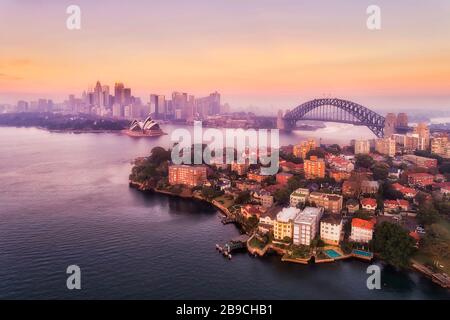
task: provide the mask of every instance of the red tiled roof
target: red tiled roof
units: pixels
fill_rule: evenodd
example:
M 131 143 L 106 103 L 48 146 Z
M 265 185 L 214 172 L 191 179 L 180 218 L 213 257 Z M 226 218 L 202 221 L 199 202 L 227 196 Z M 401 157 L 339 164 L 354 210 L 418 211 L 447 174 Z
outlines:
M 376 199 L 370 198 L 364 198 L 361 200 L 361 204 L 364 206 L 370 205 L 371 207 L 375 207 L 377 206 L 377 202 Z
M 369 221 L 357 218 L 353 218 L 355 219 L 352 219 L 352 227 L 356 227 L 369 230 L 373 230 L 374 226 L 374 222 L 373 221 Z

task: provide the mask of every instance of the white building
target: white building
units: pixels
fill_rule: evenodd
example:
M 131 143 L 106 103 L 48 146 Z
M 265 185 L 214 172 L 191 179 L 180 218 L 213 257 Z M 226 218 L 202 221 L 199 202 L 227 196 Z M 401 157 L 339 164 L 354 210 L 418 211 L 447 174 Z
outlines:
M 293 207 L 298 207 L 296 206 L 300 203 L 304 203 L 308 200 L 310 192 L 309 193 L 309 189 L 303 188 L 299 188 L 293 192 L 290 196 L 290 206 Z
M 297 214 L 293 222 L 293 243 L 297 245 L 305 245 L 310 246 L 311 242 L 315 237 L 318 231 L 319 227 L 319 222 L 324 210 L 323 208 L 307 207 L 304 210 Z
M 355 142 L 355 154 L 369 154 L 370 152 L 370 141 L 368 140 L 358 140 L 356 141 Z
M 368 243 L 373 238 L 374 224 L 372 221 L 369 221 L 357 218 L 353 218 L 355 219 L 352 219 L 351 228 L 351 233 L 350 240 L 355 242 L 362 243 Z
M 334 215 L 327 215 L 320 221 L 320 236 L 323 241 L 327 244 L 334 245 L 338 245 L 340 241 L 341 237 L 342 229 L 342 220 L 340 216 Z
M 300 212 L 300 209 L 290 207 L 286 208 L 283 208 L 283 210 L 277 214 L 276 219 L 274 223 L 274 238 L 277 240 L 283 240 L 286 238 L 292 238 L 293 232 L 293 222 L 294 220 Z

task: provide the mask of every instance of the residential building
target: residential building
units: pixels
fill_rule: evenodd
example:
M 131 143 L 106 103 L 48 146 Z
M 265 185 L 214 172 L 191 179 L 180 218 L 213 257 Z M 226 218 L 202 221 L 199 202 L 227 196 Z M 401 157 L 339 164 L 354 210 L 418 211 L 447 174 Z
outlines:
M 233 171 L 237 173 L 239 175 L 245 175 L 248 170 L 249 166 L 247 163 L 240 163 L 234 162 L 232 163 L 231 164 L 231 171 Z
M 273 204 L 273 197 L 270 193 L 265 190 L 261 190 L 254 192 L 252 195 L 255 200 L 259 202 L 262 206 L 266 208 L 270 208 Z
M 293 149 L 293 155 L 299 158 L 306 159 L 306 157 L 309 151 L 314 150 L 316 147 L 316 141 L 313 139 L 309 139 L 308 141 L 304 141 L 299 144 L 294 146 Z
M 414 133 L 417 134 L 418 134 L 419 138 L 424 139 L 424 149 L 421 150 L 427 150 L 429 149 L 430 139 L 430 133 L 428 125 L 425 123 L 419 123 L 414 129 Z
M 392 183 L 392 188 L 397 191 L 401 193 L 405 198 L 410 198 L 410 199 L 414 198 L 417 194 L 417 191 L 413 188 L 406 187 L 398 183 L 394 183 L 393 185 Z
M 269 177 L 267 175 L 263 175 L 258 171 L 247 172 L 247 177 L 249 180 L 256 181 L 260 183 L 261 183 Z
M 319 230 L 319 222 L 321 217 L 323 213 L 323 208 L 306 207 L 306 208 L 297 214 L 293 221 L 293 243 L 296 245 L 305 245 L 309 246 Z
M 292 241 L 293 235 L 293 222 L 296 217 L 301 210 L 296 208 L 291 207 L 283 208 L 277 215 L 274 224 L 274 240 L 283 240 L 286 238 L 290 238 Z
M 353 218 L 351 224 L 351 231 L 350 240 L 355 242 L 362 243 L 367 243 L 372 240 L 373 236 L 374 228 L 374 223 L 373 221 L 369 221 L 357 218 Z
M 352 214 L 358 211 L 359 211 L 360 207 L 359 201 L 354 199 L 349 199 L 346 204 L 347 209 L 350 214 Z
M 382 154 L 390 157 L 394 157 L 396 153 L 396 141 L 392 138 L 390 137 L 386 137 L 388 138 L 381 138 L 376 140 L 376 148 L 375 146 L 376 151 Z
M 449 139 L 447 135 L 442 135 L 437 137 L 433 137 L 431 140 L 431 152 L 440 156 L 444 158 L 450 158 L 450 143 Z
M 284 172 L 283 172 L 276 174 L 276 182 L 279 184 L 283 185 L 287 185 L 288 181 L 294 176 L 292 174 Z
M 333 194 L 329 194 L 317 192 L 311 192 L 309 198 L 309 202 L 313 205 L 324 208 L 327 212 L 335 213 L 340 213 L 342 209 L 343 205 L 343 198 L 341 195 Z
M 366 211 L 373 212 L 376 210 L 377 206 L 377 200 L 373 198 L 365 198 L 361 199 L 361 205 L 362 209 Z
M 370 141 L 368 140 L 357 140 L 356 139 L 354 149 L 355 147 L 355 155 L 360 154 L 369 154 L 370 152 Z
M 290 206 L 293 207 L 297 207 L 299 203 L 300 204 L 305 204 L 309 197 L 310 191 L 309 193 L 309 189 L 305 188 L 299 188 L 290 194 Z
M 425 187 L 433 184 L 434 180 L 434 176 L 430 174 L 426 173 L 411 173 L 409 174 L 408 175 L 408 182 L 409 184 L 414 186 Z
M 347 180 L 351 177 L 351 173 L 349 172 L 332 170 L 329 173 L 330 178 L 333 178 L 336 182 L 340 182 L 346 180 Z
M 192 187 L 201 185 L 207 181 L 207 166 L 199 166 L 177 165 L 169 165 L 169 184 L 174 185 L 186 185 Z
M 259 219 L 263 211 L 260 207 L 255 205 L 248 204 L 241 207 L 241 214 L 244 218 L 248 219 L 252 217 L 256 217 L 259 221 Z
M 333 245 L 339 245 L 340 239 L 341 241 L 342 229 L 343 225 L 341 216 L 337 215 L 332 215 L 328 214 L 323 216 L 322 220 L 320 222 L 320 237 L 326 244 Z
M 316 156 L 311 156 L 309 160 L 305 160 L 304 163 L 305 178 L 308 179 L 324 178 L 325 176 L 325 163 L 324 159 L 321 159 Z
M 284 172 L 295 173 L 299 174 L 304 173 L 304 165 L 302 164 L 297 164 L 292 162 L 288 162 L 288 161 L 283 160 L 279 162 L 279 165 Z
M 274 226 L 277 218 L 277 215 L 282 211 L 282 207 L 278 206 L 274 207 L 272 207 L 267 210 L 266 211 L 261 213 L 259 219 L 258 229 L 263 232 L 269 232 L 274 230 Z
M 419 167 L 425 168 L 428 169 L 432 169 L 437 167 L 437 159 L 430 158 L 413 155 L 406 155 L 402 157 L 404 158 L 403 159 Z
M 404 211 L 408 211 L 409 209 L 409 202 L 406 200 L 402 199 L 399 199 L 395 200 L 385 200 L 384 203 L 384 212 L 387 213 L 397 212 Z

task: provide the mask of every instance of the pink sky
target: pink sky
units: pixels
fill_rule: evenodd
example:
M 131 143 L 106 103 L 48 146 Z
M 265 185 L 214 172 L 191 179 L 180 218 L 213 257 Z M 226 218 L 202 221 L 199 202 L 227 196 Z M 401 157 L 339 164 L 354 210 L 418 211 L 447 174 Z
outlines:
M 391 106 L 418 108 L 425 105 L 444 108 L 450 106 L 450 1 L 376 1 L 382 11 L 382 30 L 370 32 L 366 27 L 366 8 L 374 1 L 352 0 L 343 1 L 255 0 L 129 1 L 80 1 L 0 0 L 0 102 L 12 103 L 19 99 L 32 99 L 44 97 L 62 100 L 70 93 L 79 94 L 98 80 L 111 86 L 117 81 L 124 82 L 133 89 L 133 93 L 147 101 L 150 93 L 168 94 L 174 90 L 204 95 L 216 90 L 221 92 L 224 99 L 237 108 L 257 105 L 267 109 L 275 107 L 286 107 L 300 103 L 307 99 L 329 95 L 352 99 L 381 107 Z M 65 27 L 66 9 L 69 4 L 78 4 L 82 11 L 82 30 L 70 31 Z

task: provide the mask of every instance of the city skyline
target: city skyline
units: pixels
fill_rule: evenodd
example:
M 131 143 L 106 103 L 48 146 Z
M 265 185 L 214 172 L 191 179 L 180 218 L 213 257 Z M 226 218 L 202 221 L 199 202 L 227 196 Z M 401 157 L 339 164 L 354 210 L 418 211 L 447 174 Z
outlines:
M 444 39 L 450 38 L 449 2 L 436 0 L 431 3 L 378 1 L 382 15 L 382 29 L 375 32 L 366 28 L 366 7 L 372 3 L 361 1 L 347 1 L 337 4 L 320 1 L 313 4 L 287 0 L 275 4 L 268 1 L 259 1 L 257 7 L 253 2 L 193 1 L 188 4 L 178 1 L 176 6 L 156 1 L 149 4 L 138 0 L 123 13 L 123 5 L 116 1 L 108 1 L 108 5 L 78 1 L 82 14 L 82 30 L 68 30 L 65 26 L 67 1 L 46 2 L 46 12 L 37 16 L 36 11 L 39 1 L 14 2 L 1 0 L 3 9 L 0 13 L 2 46 L 0 58 L 0 103 L 15 103 L 19 100 L 33 100 L 43 97 L 59 101 L 85 87 L 86 79 L 98 79 L 103 83 L 126 82 L 133 89 L 137 96 L 143 98 L 154 92 L 167 95 L 172 91 L 188 92 L 199 97 L 209 92 L 220 91 L 225 101 L 238 110 L 253 105 L 263 112 L 273 108 L 289 108 L 313 98 L 326 96 L 343 97 L 369 105 L 375 109 L 389 108 L 412 109 L 427 107 L 441 109 L 448 107 L 450 96 L 448 89 L 450 82 L 450 43 Z

